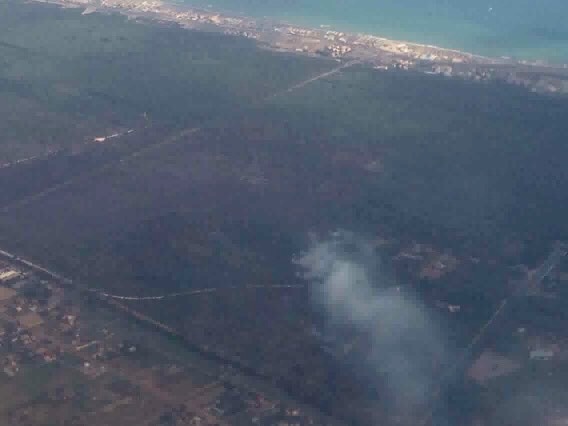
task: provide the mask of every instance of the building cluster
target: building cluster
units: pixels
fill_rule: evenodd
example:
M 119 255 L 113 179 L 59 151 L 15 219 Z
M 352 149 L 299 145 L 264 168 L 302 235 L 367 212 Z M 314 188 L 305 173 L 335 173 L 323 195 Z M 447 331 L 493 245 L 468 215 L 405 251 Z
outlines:
M 80 320 L 80 307 L 65 295 L 65 291 L 52 280 L 47 280 L 30 271 L 25 271 L 13 266 L 5 266 L 0 281 L 0 344 L 4 358 L 4 373 L 14 377 L 20 370 L 20 364 L 31 364 L 35 361 L 49 363 L 55 362 L 67 352 L 76 353 L 100 343 L 95 338 L 95 332 L 83 326 Z M 109 354 L 102 345 L 96 351 L 89 353 L 88 358 L 99 359 Z M 102 329 L 103 335 L 108 332 Z M 91 343 L 84 343 L 89 339 Z
M 89 0 L 58 0 L 64 5 L 87 7 L 86 13 L 94 12 L 98 7 L 123 11 L 135 15 L 148 15 L 166 21 L 175 22 L 190 28 L 200 28 L 201 25 L 219 27 L 224 33 L 265 41 L 274 48 L 304 53 L 317 53 L 339 59 L 350 53 L 352 57 L 365 60 L 382 69 L 414 70 L 447 76 L 453 76 L 477 81 L 490 80 L 497 80 L 521 86 L 533 92 L 553 94 L 568 94 L 568 67 L 564 71 L 540 65 L 542 72 L 531 66 L 539 64 L 516 62 L 509 58 L 488 58 L 474 55 L 464 52 L 427 45 L 398 41 L 370 35 L 352 34 L 326 29 L 312 29 L 286 25 L 261 23 L 249 18 L 230 16 L 204 10 L 182 8 L 156 0 L 103 0 L 99 3 Z M 491 66 L 500 66 L 492 70 Z
M 58 302 L 59 292 L 46 281 L 12 266 L 5 265 L 0 272 L 0 340 L 2 369 L 5 374 L 12 377 L 19 373 L 23 365 L 35 362 L 43 362 L 50 363 L 56 361 L 63 351 L 61 346 L 49 339 L 40 328 L 44 322 L 55 316 L 55 311 L 61 308 Z
M 517 63 L 509 58 L 499 58 L 495 59 L 472 55 L 464 52 L 432 46 L 398 41 L 370 35 L 352 34 L 330 30 L 304 28 L 295 26 L 273 24 L 266 27 L 252 19 L 225 15 L 204 10 L 181 8 L 167 4 L 159 0 L 103 0 L 97 5 L 91 0 L 59 0 L 66 5 L 87 7 L 86 12 L 93 12 L 98 7 L 121 10 L 136 15 L 149 15 L 165 21 L 175 22 L 190 28 L 211 25 L 218 27 L 226 34 L 267 41 L 274 48 L 304 53 L 317 53 L 339 59 L 350 53 L 354 57 L 363 59 L 382 69 L 414 70 L 429 73 L 468 79 L 476 81 L 497 80 L 520 86 L 537 93 L 558 94 L 568 94 L 568 75 L 564 72 L 542 72 L 529 68 L 535 64 Z M 519 72 L 519 66 L 530 70 Z M 489 68 L 494 65 L 498 65 L 499 69 Z
M 289 26 L 285 26 L 287 27 L 276 27 L 273 29 L 277 32 L 295 36 L 306 37 L 316 37 L 319 35 L 316 31 L 304 28 Z
M 2 366 L 4 374 L 13 377 L 27 367 L 32 368 L 38 363 L 57 363 L 68 354 L 78 355 L 82 359 L 80 368 L 87 374 L 96 375 L 102 374 L 105 370 L 104 366 L 97 364 L 101 361 L 109 358 L 120 349 L 120 343 L 103 341 L 111 334 L 105 329 L 99 329 L 85 326 L 81 320 L 81 311 L 80 304 L 74 302 L 56 282 L 42 277 L 33 272 L 6 265 L 0 273 L 0 324 L 0 346 L 2 350 Z
M 163 7 L 163 2 L 159 0 L 144 0 L 140 2 L 129 0 L 102 0 L 100 4 L 104 7 L 111 8 L 118 8 L 123 9 L 136 10 L 142 12 L 153 12 Z M 84 0 L 80 0 L 78 1 L 89 2 Z
M 417 242 L 413 242 L 407 246 L 402 248 L 394 258 L 395 262 L 400 264 L 404 264 L 407 270 L 412 270 L 416 277 L 420 279 L 438 280 L 445 275 L 455 270 L 460 264 L 459 259 L 448 252 L 441 252 L 429 245 Z
M 518 71 L 513 67 L 474 66 L 476 65 L 465 66 L 461 66 L 454 64 L 434 64 L 430 67 L 423 64 L 416 64 L 417 68 L 429 73 L 442 75 L 450 77 L 457 77 L 474 81 L 500 81 L 519 86 L 536 93 L 551 94 L 568 94 L 568 74 L 563 77 L 559 75 L 549 75 L 545 72 L 541 73 L 537 72 Z
M 247 38 L 252 39 L 258 39 L 258 34 L 252 31 L 233 29 L 228 29 L 224 31 L 224 34 L 234 36 L 238 36 Z
M 261 393 L 239 386 L 235 386 L 228 384 L 221 384 L 209 383 L 200 389 L 199 403 L 179 403 L 172 407 L 168 407 L 160 414 L 158 425 L 163 426 L 176 426 L 187 425 L 202 426 L 226 424 L 238 424 L 294 426 L 315 425 L 321 424 L 298 408 L 292 408 L 284 404 L 279 403 L 267 398 Z M 197 392 L 190 391 L 190 395 Z M 173 376 L 167 379 L 172 380 Z
M 353 41 L 354 45 L 372 49 L 397 56 L 403 56 L 412 61 L 424 61 L 446 63 L 466 63 L 471 62 L 472 58 L 469 54 L 463 52 L 418 44 L 401 42 L 370 35 L 361 35 Z
M 137 13 L 149 13 L 159 15 L 160 19 L 168 20 L 185 24 L 197 23 L 202 24 L 207 24 L 230 28 L 239 28 L 241 32 L 247 32 L 252 37 L 252 31 L 245 31 L 243 27 L 247 27 L 247 21 L 241 18 L 223 15 L 216 13 L 209 13 L 204 11 L 189 9 L 182 11 L 168 5 L 159 0 L 145 0 L 140 2 L 131 0 L 102 0 L 100 4 L 106 8 L 126 10 Z
M 332 31 L 330 30 L 325 32 L 324 37 L 325 40 L 333 42 L 337 42 L 341 43 L 346 44 L 348 43 L 347 36 L 344 32 Z
M 333 44 L 334 45 L 329 45 L 325 48 L 333 58 L 341 58 L 352 51 L 351 47 L 347 45 L 343 45 Z
M 507 83 L 523 87 L 533 92 L 538 93 L 564 94 L 568 94 L 568 78 L 561 78 L 548 75 L 542 75 L 537 78 L 533 75 L 525 73 L 512 72 L 507 74 L 504 79 Z
M 155 416 L 158 424 L 164 426 L 187 425 L 202 426 L 228 424 L 287 425 L 312 425 L 323 424 L 290 403 L 283 403 L 255 388 L 229 367 L 212 365 L 209 370 L 180 363 L 176 356 L 170 357 L 158 341 L 164 337 L 155 331 L 148 335 L 114 316 L 114 311 L 94 307 L 104 303 L 90 292 L 85 293 L 62 285 L 55 279 L 34 271 L 0 261 L 0 373 L 17 388 L 19 381 L 24 382 L 39 369 L 51 368 L 60 371 L 54 383 L 47 381 L 40 384 L 45 387 L 41 401 L 48 402 L 53 410 L 69 409 L 66 415 L 84 419 L 89 413 L 83 412 L 84 400 L 100 401 L 100 415 L 112 418 L 128 411 L 134 416 Z M 45 408 L 34 409 L 34 402 L 30 401 L 9 413 L 10 424 L 33 424 L 37 416 L 43 415 Z M 87 386 L 77 385 L 78 380 L 84 382 Z M 109 425 L 122 423 L 109 420 Z M 5 420 L 0 412 L 0 423 Z M 100 383 L 107 383 L 101 389 Z

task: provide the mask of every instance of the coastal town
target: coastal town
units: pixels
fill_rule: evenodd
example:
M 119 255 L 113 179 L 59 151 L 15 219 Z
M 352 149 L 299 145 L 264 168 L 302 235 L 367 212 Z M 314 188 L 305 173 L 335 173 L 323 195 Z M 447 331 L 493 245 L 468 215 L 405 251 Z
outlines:
M 274 21 L 261 21 L 248 17 L 232 16 L 207 9 L 198 9 L 157 0 L 36 0 L 42 2 L 53 3 L 69 7 L 84 7 L 84 14 L 99 12 L 121 12 L 134 19 L 148 18 L 177 24 L 185 28 L 209 31 L 218 31 L 229 35 L 240 36 L 256 40 L 261 46 L 280 51 L 329 57 L 338 60 L 353 60 L 373 66 L 376 70 L 407 70 L 477 81 L 498 81 L 523 87 L 533 92 L 551 94 L 568 94 L 568 65 L 553 65 L 538 61 L 516 60 L 508 57 L 492 58 L 436 46 L 389 39 L 373 35 L 336 31 L 323 24 L 318 28 L 307 28 Z

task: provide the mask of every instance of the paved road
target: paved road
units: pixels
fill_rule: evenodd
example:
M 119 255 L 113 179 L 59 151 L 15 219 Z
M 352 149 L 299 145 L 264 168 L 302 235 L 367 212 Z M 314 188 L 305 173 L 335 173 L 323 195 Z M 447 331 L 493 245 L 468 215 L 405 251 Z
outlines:
M 539 286 L 542 282 L 558 264 L 564 257 L 568 255 L 568 245 L 560 242 L 546 260 L 542 263 L 540 267 L 533 271 L 529 280 L 528 280 L 526 289 L 522 289 L 528 294 L 537 292 Z
M 60 281 L 66 284 L 71 284 L 72 280 L 62 276 L 53 271 L 46 268 L 30 261 L 31 260 L 24 259 L 10 252 L 0 249 L 0 256 L 5 258 L 12 262 L 20 264 L 42 274 L 46 275 L 52 278 Z
M 69 284 L 74 283 L 77 289 L 98 293 L 101 297 L 101 301 L 106 300 L 109 306 L 128 315 L 128 317 L 144 326 L 160 331 L 176 339 L 189 351 L 213 365 L 224 367 L 235 376 L 235 380 L 240 377 L 248 387 L 262 389 L 270 394 L 274 395 L 281 400 L 292 403 L 300 407 L 303 411 L 310 412 L 315 416 L 324 419 L 328 425 L 343 426 L 343 423 L 329 416 L 324 409 L 300 398 L 292 390 L 282 388 L 274 384 L 272 377 L 261 371 L 237 361 L 225 357 L 217 352 L 197 346 L 176 330 L 120 302 L 115 298 L 122 298 L 128 300 L 133 300 L 125 297 L 107 294 L 108 298 L 97 289 L 85 289 L 81 283 L 74 282 L 58 273 L 8 251 L 0 249 L 0 256 L 14 263 L 21 265 L 39 273 Z M 273 286 L 278 288 L 283 287 L 289 288 L 293 286 Z M 211 292 L 217 289 L 205 289 Z
M 547 258 L 524 282 L 519 285 L 511 295 L 504 299 L 497 307 L 493 314 L 472 339 L 470 343 L 452 366 L 451 365 L 442 376 L 432 393 L 432 403 L 425 416 L 419 423 L 422 426 L 427 426 L 432 425 L 433 418 L 444 393 L 451 384 L 463 376 L 473 360 L 475 360 L 482 353 L 485 348 L 485 338 L 493 332 L 500 324 L 500 320 L 504 318 L 509 312 L 508 308 L 512 306 L 515 300 L 520 297 L 524 297 L 532 293 L 561 261 L 564 257 L 568 255 L 568 245 L 560 242 L 553 250 Z
M 359 60 L 353 60 L 342 64 L 335 68 L 329 71 L 322 73 L 298 83 L 294 85 L 283 91 L 277 93 L 267 98 L 269 99 L 282 95 L 291 93 L 292 92 L 318 80 L 328 77 L 356 64 L 360 64 L 362 62 Z
M 160 142 L 147 146 L 129 153 L 123 156 L 102 165 L 102 166 L 88 172 L 74 176 L 67 180 L 50 187 L 42 191 L 17 200 L 0 208 L 0 213 L 6 213 L 15 208 L 24 206 L 34 202 L 78 182 L 96 177 L 112 168 L 120 165 L 128 161 L 141 156 L 146 155 L 162 147 L 176 142 L 183 138 L 199 131 L 201 128 L 188 128 L 176 133 Z
M 204 288 L 152 296 L 130 296 L 111 294 L 98 289 L 89 289 L 88 291 L 92 292 L 102 297 L 112 299 L 132 301 L 140 301 L 161 300 L 181 297 L 185 297 L 203 294 L 207 294 L 223 292 L 229 290 L 248 290 L 261 289 L 272 290 L 295 289 L 303 289 L 307 286 L 299 284 L 297 285 L 292 284 L 288 285 L 259 285 L 249 284 L 251 285 L 238 286 L 216 287 Z
M 59 191 L 77 182 L 95 177 L 108 170 L 125 162 L 147 154 L 167 145 L 174 143 L 187 136 L 193 133 L 199 132 L 201 129 L 197 127 L 187 128 L 159 142 L 127 154 L 115 160 L 109 162 L 94 170 L 72 177 L 69 179 L 46 189 L 40 192 L 32 194 L 8 204 L 0 207 L 0 213 L 7 213 L 15 208 L 27 205 Z M 302 81 L 280 92 L 270 95 L 262 100 L 265 101 L 277 96 L 287 94 L 304 87 L 311 83 L 339 72 L 344 69 L 362 62 L 358 60 L 353 60 L 344 63 L 329 71 L 317 75 Z

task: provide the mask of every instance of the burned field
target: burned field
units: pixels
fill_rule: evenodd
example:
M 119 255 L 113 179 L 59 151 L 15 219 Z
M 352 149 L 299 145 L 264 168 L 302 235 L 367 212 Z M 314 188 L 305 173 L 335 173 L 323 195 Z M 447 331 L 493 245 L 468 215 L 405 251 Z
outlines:
M 175 329 L 190 342 L 278 384 L 283 389 L 353 424 L 376 424 L 393 401 L 383 389 L 385 378 L 364 380 L 370 343 L 360 336 L 350 339 L 339 352 L 324 345 L 313 330 L 322 315 L 291 259 L 310 244 L 312 236 L 347 229 L 386 243 L 383 250 L 390 277 L 382 286 L 403 286 L 421 297 L 434 313 L 439 299 L 468 307 L 462 316 L 439 315 L 454 346 L 462 347 L 507 291 L 507 267 L 540 259 L 551 241 L 568 236 L 564 218 L 568 208 L 565 191 L 568 148 L 561 141 L 567 129 L 568 106 L 564 100 L 544 98 L 500 85 L 482 85 L 408 73 L 386 73 L 355 66 L 290 92 L 284 90 L 336 66 L 332 61 L 278 54 L 257 48 L 250 41 L 97 14 L 81 16 L 79 11 L 8 3 L 0 6 L 19 17 L 0 27 L 0 49 L 6 52 L 0 64 L 0 110 L 16 105 L 0 122 L 0 128 L 10 128 L 0 146 L 1 160 L 9 164 L 32 155 L 40 158 L 0 168 L 0 246 L 55 269 L 85 286 L 119 296 L 148 297 L 208 288 L 225 289 L 216 293 L 151 300 L 129 300 L 124 304 Z M 433 247 L 423 266 L 393 261 L 414 242 Z M 449 252 L 448 258 L 470 259 L 446 274 L 437 272 L 435 252 Z M 24 31 L 38 7 L 50 16 L 32 31 Z M 504 256 L 502 248 L 514 239 L 526 248 Z

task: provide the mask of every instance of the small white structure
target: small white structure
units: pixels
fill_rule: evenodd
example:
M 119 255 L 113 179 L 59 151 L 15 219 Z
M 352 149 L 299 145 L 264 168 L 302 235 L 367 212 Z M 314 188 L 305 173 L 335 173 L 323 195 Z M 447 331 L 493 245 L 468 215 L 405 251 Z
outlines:
M 0 282 L 4 282 L 16 277 L 20 276 L 20 272 L 16 270 L 11 268 L 6 268 L 8 269 L 1 270 L 0 273 Z
M 459 305 L 448 305 L 448 309 L 450 313 L 456 313 L 461 311 L 461 306 Z
M 540 361 L 547 361 L 553 358 L 554 358 L 555 353 L 551 350 L 540 349 L 531 350 L 529 356 L 531 360 Z

